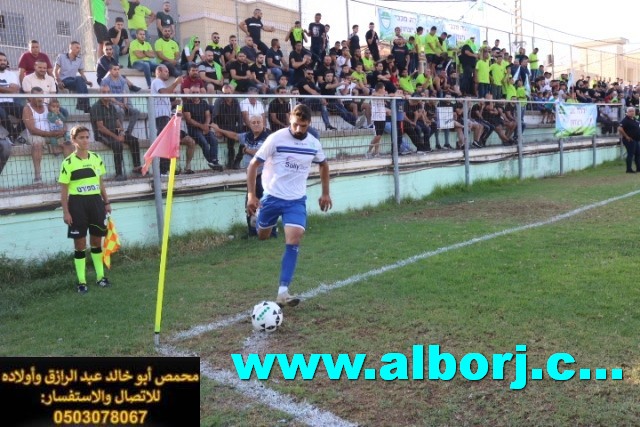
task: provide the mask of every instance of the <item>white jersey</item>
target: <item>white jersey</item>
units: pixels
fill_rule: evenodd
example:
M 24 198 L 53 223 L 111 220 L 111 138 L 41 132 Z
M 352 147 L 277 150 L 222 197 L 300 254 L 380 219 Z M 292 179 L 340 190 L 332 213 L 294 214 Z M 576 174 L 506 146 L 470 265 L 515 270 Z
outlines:
M 270 135 L 254 156 L 265 163 L 262 174 L 262 182 L 265 194 L 286 200 L 298 200 L 306 195 L 306 183 L 312 163 L 323 163 L 326 158 L 319 141 L 309 133 L 302 141 L 292 135 L 289 128 L 284 128 Z

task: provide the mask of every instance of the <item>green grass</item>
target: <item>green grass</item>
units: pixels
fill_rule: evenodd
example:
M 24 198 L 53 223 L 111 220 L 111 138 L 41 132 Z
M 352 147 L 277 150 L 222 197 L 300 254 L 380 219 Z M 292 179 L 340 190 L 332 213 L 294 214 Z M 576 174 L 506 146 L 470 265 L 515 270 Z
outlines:
M 303 302 L 301 308 L 286 310 L 284 326 L 266 341 L 262 352 L 368 353 L 367 367 L 380 367 L 379 357 L 388 351 L 410 354 L 413 344 L 437 344 L 460 359 L 466 352 L 491 353 L 515 352 L 515 344 L 527 344 L 528 367 L 543 367 L 547 356 L 557 352 L 570 352 L 578 362 L 570 368 L 624 367 L 625 381 L 530 381 L 524 391 L 509 390 L 514 373 L 508 366 L 505 381 L 468 382 L 459 376 L 449 382 L 409 381 L 330 381 L 319 375 L 314 381 L 280 381 L 276 371 L 266 385 L 351 421 L 367 425 L 640 425 L 640 359 L 636 333 L 640 328 L 640 289 L 637 285 L 638 239 L 638 195 L 543 227 L 521 231 L 451 251 L 388 272 Z M 480 182 L 471 187 L 438 188 L 429 198 L 381 205 L 346 214 L 325 215 L 311 218 L 301 250 L 293 291 L 301 292 L 385 266 L 408 257 L 506 229 L 543 220 L 580 207 L 639 189 L 640 177 L 624 174 L 620 162 L 581 172 L 542 180 Z M 127 248 L 113 257 L 112 289 L 91 288 L 86 296 L 74 294 L 72 257 L 67 253 L 36 266 L 0 259 L 0 355 L 153 355 L 153 328 L 159 255 L 156 248 Z M 274 299 L 283 239 L 260 242 L 243 238 L 229 239 L 206 232 L 171 239 L 163 317 L 163 336 L 243 311 L 262 299 Z M 201 389 L 201 425 L 301 425 L 304 421 L 263 406 L 228 387 L 203 378 Z M 251 351 L 242 347 L 252 327 L 248 321 L 202 335 L 178 345 L 196 352 L 214 367 L 232 369 L 229 354 Z M 242 228 L 224 234 L 242 235 Z

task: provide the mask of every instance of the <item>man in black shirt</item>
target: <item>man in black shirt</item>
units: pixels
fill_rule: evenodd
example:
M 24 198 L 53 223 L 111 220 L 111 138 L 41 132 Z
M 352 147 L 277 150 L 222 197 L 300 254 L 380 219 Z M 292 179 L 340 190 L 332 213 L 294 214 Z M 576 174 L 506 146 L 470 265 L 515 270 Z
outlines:
M 267 66 L 273 76 L 275 81 L 278 82 L 283 74 L 290 80 L 292 78 L 293 74 L 290 69 L 288 61 L 283 61 L 283 53 L 281 49 L 279 39 L 275 38 L 271 42 L 271 48 L 267 51 L 266 56 Z
M 239 93 L 246 93 L 248 89 L 251 85 L 251 76 L 249 71 L 249 67 L 246 56 L 243 52 L 239 52 L 237 56 L 237 60 L 231 63 L 229 67 L 230 74 L 232 80 L 236 82 L 235 91 Z
M 118 60 L 120 55 L 124 55 L 128 54 L 129 40 L 128 32 L 124 27 L 124 19 L 121 17 L 116 17 L 114 27 L 110 28 L 108 34 L 109 39 L 113 45 L 114 55 L 116 61 Z
M 289 58 L 289 63 L 290 67 L 293 71 L 293 77 L 291 83 L 293 86 L 297 86 L 300 83 L 305 81 L 304 73 L 307 68 L 311 67 L 311 59 L 309 56 L 305 55 L 302 49 L 302 42 L 297 42 L 295 46 L 295 50 L 290 53 Z
M 464 95 L 474 95 L 474 88 L 473 77 L 477 60 L 477 57 L 467 42 L 462 47 L 460 51 L 459 59 L 462 66 L 462 75 L 460 79 L 460 89 Z
M 399 72 L 407 68 L 409 60 L 409 50 L 406 45 L 405 41 L 402 39 L 397 42 L 398 43 L 393 45 L 392 50 L 393 57 L 395 60 L 395 64 Z
M 309 24 L 308 31 L 306 31 L 307 36 L 309 36 L 311 40 L 311 52 L 313 61 L 317 62 L 321 61 L 324 55 L 326 39 L 325 25 L 320 23 L 322 16 L 320 13 L 315 13 L 315 22 Z
M 350 53 L 353 58 L 354 54 L 355 50 L 360 48 L 360 42 L 358 34 L 359 29 L 359 25 L 353 25 L 352 28 L 352 33 L 349 37 L 348 44 Z
M 253 41 L 261 52 L 267 54 L 268 46 L 261 41 L 261 31 L 273 32 L 276 29 L 272 26 L 266 26 L 261 22 L 262 17 L 262 13 L 261 9 L 256 8 L 254 11 L 253 16 L 243 21 L 238 25 L 240 29 L 248 35 L 252 37 Z
M 211 121 L 211 113 L 208 105 L 205 101 L 201 101 L 200 98 L 187 98 L 183 108 L 183 114 L 187 127 L 188 133 L 196 142 L 201 148 L 208 165 L 212 169 L 216 171 L 222 171 L 223 167 L 218 163 L 218 143 L 213 132 L 210 127 Z
M 213 60 L 223 67 L 224 67 L 225 63 L 224 54 L 224 47 L 219 44 L 220 40 L 219 33 L 213 32 L 211 36 L 212 41 L 208 43 L 205 49 L 205 53 L 209 51 L 213 52 Z
M 275 98 L 269 105 L 269 117 L 268 117 L 270 128 L 272 132 L 285 128 L 289 126 L 290 104 L 288 98 Z M 286 87 L 278 87 L 276 93 L 279 95 L 285 95 L 287 92 Z
M 626 116 L 622 119 L 618 128 L 618 133 L 621 135 L 623 143 L 627 151 L 626 164 L 626 173 L 635 173 L 640 171 L 640 123 L 635 118 L 635 107 L 631 106 L 626 108 Z M 636 170 L 632 170 L 632 164 L 635 159 Z
M 305 81 L 298 84 L 299 93 L 304 96 L 301 102 L 309 107 L 313 111 L 320 111 L 324 123 L 327 130 L 336 130 L 336 128 L 331 125 L 329 120 L 329 116 L 327 108 L 327 100 L 319 97 L 320 93 L 320 89 L 314 81 L 314 75 L 313 70 L 309 69 L 305 71 Z
M 211 115 L 213 122 L 217 124 L 220 128 L 230 131 L 237 132 L 241 132 L 244 126 L 241 109 L 237 99 L 228 97 L 218 97 L 215 101 L 211 109 Z M 227 166 L 231 167 L 242 160 L 242 153 L 240 149 L 236 157 L 234 145 L 235 140 L 227 138 Z M 234 90 L 230 85 L 225 84 L 222 89 L 223 94 L 233 94 Z
M 372 21 L 369 25 L 369 30 L 365 36 L 368 48 L 375 62 L 380 61 L 380 55 L 378 45 L 379 38 L 377 33 L 374 28 L 375 28 L 375 25 Z
M 266 94 L 269 87 L 267 79 L 268 72 L 268 68 L 265 64 L 265 54 L 259 53 L 256 58 L 256 62 L 250 66 L 249 70 L 252 75 L 252 81 L 257 87 L 260 93 Z

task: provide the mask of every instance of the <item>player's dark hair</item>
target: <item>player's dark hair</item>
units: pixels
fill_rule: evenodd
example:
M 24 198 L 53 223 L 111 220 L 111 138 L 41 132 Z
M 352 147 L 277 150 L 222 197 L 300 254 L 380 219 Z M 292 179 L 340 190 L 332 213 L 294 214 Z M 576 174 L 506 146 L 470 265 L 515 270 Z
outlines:
M 312 113 L 309 107 L 303 104 L 299 104 L 294 107 L 294 108 L 292 112 L 292 115 L 304 121 L 309 122 L 311 121 Z

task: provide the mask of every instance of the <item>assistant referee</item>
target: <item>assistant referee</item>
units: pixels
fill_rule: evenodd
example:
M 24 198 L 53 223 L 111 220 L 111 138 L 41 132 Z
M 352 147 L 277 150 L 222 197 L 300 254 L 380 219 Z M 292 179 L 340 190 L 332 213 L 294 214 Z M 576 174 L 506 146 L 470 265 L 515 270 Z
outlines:
M 63 160 L 58 181 L 61 186 L 61 200 L 64 221 L 68 226 L 68 237 L 74 240 L 75 253 L 74 258 L 75 267 L 78 280 L 77 291 L 84 295 L 88 290 L 86 278 L 86 242 L 87 230 L 90 235 L 91 256 L 96 273 L 96 282 L 98 286 L 103 287 L 111 286 L 108 280 L 104 275 L 104 267 L 102 259 L 102 238 L 107 234 L 106 215 L 111 212 L 111 207 L 102 178 L 106 172 L 104 164 L 100 156 L 88 150 L 90 142 L 90 136 L 89 129 L 83 126 L 76 126 L 70 130 L 71 140 L 75 147 L 75 152 Z

